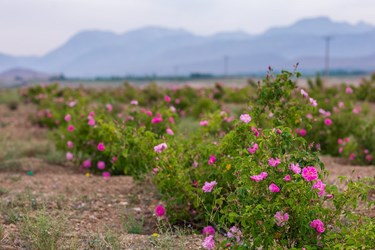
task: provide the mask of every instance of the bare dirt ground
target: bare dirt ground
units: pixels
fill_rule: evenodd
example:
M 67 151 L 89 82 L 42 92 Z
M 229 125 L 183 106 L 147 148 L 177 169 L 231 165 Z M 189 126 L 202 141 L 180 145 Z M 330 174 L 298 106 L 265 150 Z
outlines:
M 33 126 L 29 121 L 28 117 L 35 109 L 31 106 L 20 105 L 17 111 L 11 111 L 4 105 L 0 105 L 0 220 L 2 227 L 0 231 L 0 249 L 38 249 L 30 237 L 30 232 L 39 232 L 36 228 L 42 228 L 44 224 L 39 219 L 44 216 L 48 220 L 55 220 L 64 241 L 61 244 L 61 249 L 200 249 L 202 236 L 193 234 L 187 234 L 186 229 L 182 230 L 165 229 L 159 236 L 151 235 L 159 230 L 153 213 L 155 206 L 159 203 L 157 194 L 152 184 L 147 182 L 137 183 L 131 177 L 121 176 L 112 177 L 108 180 L 104 180 L 101 176 L 87 176 L 73 167 L 60 162 L 61 156 L 54 151 L 53 145 L 49 142 L 46 130 Z M 350 166 L 339 164 L 336 159 L 329 157 L 322 157 L 330 174 L 328 182 L 341 185 L 337 177 L 343 175 L 354 178 L 375 176 L 375 167 Z M 54 237 L 54 229 L 49 227 L 47 236 Z

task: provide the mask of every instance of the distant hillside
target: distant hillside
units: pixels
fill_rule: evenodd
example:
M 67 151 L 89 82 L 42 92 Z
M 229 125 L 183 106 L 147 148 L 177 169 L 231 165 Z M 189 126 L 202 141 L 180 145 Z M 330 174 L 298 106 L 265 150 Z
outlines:
M 48 74 L 47 74 L 28 69 L 20 68 L 14 68 L 0 73 L 0 81 L 20 81 L 25 80 L 37 79 L 41 80 L 50 78 Z
M 157 27 L 148 27 L 127 32 L 123 34 L 117 34 L 106 31 L 84 31 L 77 34 L 60 47 L 41 57 L 16 57 L 8 55 L 0 54 L 0 72 L 14 68 L 27 68 L 37 71 L 81 77 L 139 75 L 159 75 L 188 74 L 195 72 L 218 74 L 224 74 L 224 63 L 227 62 L 227 72 L 231 74 L 240 73 L 250 73 L 264 71 L 269 65 L 279 69 L 290 69 L 295 62 L 300 62 L 302 71 L 322 70 L 324 66 L 325 36 L 331 36 L 331 69 L 366 70 L 371 71 L 375 69 L 374 61 L 375 49 L 375 26 L 363 23 L 353 25 L 343 22 L 336 22 L 324 17 L 303 19 L 288 27 L 275 27 L 259 35 L 251 35 L 240 31 L 219 33 L 211 36 L 199 36 L 182 29 L 169 29 Z

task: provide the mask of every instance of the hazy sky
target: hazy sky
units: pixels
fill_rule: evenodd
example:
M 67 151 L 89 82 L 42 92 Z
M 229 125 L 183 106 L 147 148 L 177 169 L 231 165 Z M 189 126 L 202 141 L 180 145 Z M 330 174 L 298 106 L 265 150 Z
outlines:
M 337 21 L 346 21 L 354 24 L 359 21 L 375 24 L 375 0 L 0 0 L 0 53 L 16 55 L 42 55 L 64 43 L 73 35 L 81 30 L 94 29 L 108 30 L 120 33 L 133 29 L 149 25 L 176 28 L 183 28 L 202 35 L 211 34 L 221 31 L 242 30 L 253 34 L 260 33 L 271 27 L 289 25 L 302 18 L 308 17 L 327 16 Z

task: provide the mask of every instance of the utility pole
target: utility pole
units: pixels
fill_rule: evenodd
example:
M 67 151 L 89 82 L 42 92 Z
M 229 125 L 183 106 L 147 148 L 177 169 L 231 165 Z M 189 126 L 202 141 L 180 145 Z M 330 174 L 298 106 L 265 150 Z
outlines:
M 225 55 L 224 58 L 224 76 L 226 77 L 228 74 L 229 60 L 229 56 Z
M 332 38 L 331 36 L 326 36 L 324 37 L 325 41 L 325 75 L 328 76 L 329 74 L 329 72 L 330 68 L 329 70 L 330 56 L 330 42 Z

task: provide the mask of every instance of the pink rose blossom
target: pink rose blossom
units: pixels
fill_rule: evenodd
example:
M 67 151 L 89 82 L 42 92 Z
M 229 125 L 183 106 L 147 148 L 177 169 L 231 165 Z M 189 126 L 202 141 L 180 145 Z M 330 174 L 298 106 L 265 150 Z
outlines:
M 102 175 L 105 180 L 109 180 L 111 175 L 109 172 L 103 172 Z
M 275 184 L 273 183 L 269 185 L 269 190 L 272 192 L 276 193 L 280 191 L 280 188 Z
M 164 206 L 160 204 L 156 206 L 155 209 L 155 213 L 157 217 L 162 217 L 166 215 L 166 210 Z
M 153 168 L 152 173 L 153 174 L 155 175 L 156 174 L 160 171 L 159 170 L 158 168 Z
M 68 141 L 67 144 L 68 149 L 69 148 L 73 148 L 73 146 L 74 146 L 72 141 Z
M 253 127 L 251 129 L 255 136 L 258 137 L 260 134 L 259 130 L 257 128 Z
M 193 166 L 195 168 L 199 167 L 198 166 L 198 162 L 195 160 L 194 159 Z
M 287 175 L 282 179 L 287 182 L 291 181 L 291 176 L 289 175 Z
M 274 216 L 276 220 L 276 224 L 281 227 L 283 227 L 288 220 L 289 220 L 289 216 L 288 213 L 284 213 L 283 211 L 278 211 Z
M 71 116 L 72 115 L 68 114 L 64 117 L 64 119 L 66 122 L 70 122 L 71 120 Z
M 338 140 L 338 144 L 341 145 L 343 144 L 343 141 L 340 137 Z
M 210 250 L 215 249 L 215 242 L 213 236 L 214 235 L 210 235 L 206 237 L 202 243 L 202 247 L 205 249 Z
M 212 165 L 216 162 L 216 158 L 215 155 L 210 155 L 208 162 L 208 165 Z
M 207 192 L 211 192 L 213 189 L 217 184 L 217 182 L 215 181 L 211 181 L 213 182 L 205 182 L 204 186 L 202 188 L 203 191 L 207 193 Z
M 200 121 L 199 125 L 200 123 L 200 126 L 207 126 L 208 125 L 208 121 L 206 120 L 202 120 L 204 121 Z
M 366 161 L 371 162 L 373 160 L 373 156 L 369 154 L 365 156 Z
M 270 158 L 268 162 L 269 166 L 274 167 L 278 166 L 281 162 L 282 161 L 278 158 Z
M 354 159 L 355 161 L 356 155 L 353 153 L 352 153 L 349 155 L 349 159 L 353 161 Z
M 308 97 L 308 93 L 303 89 L 301 89 L 300 92 L 303 97 L 306 98 Z
M 113 110 L 113 106 L 110 104 L 106 104 L 106 108 L 108 112 L 111 112 Z
M 88 159 L 84 161 L 82 165 L 84 168 L 90 168 L 91 166 L 91 160 Z
M 345 106 L 344 102 L 339 102 L 338 105 L 339 108 L 344 108 Z
M 240 116 L 240 120 L 244 122 L 245 123 L 249 123 L 251 120 L 251 118 L 249 114 L 243 114 Z
M 172 129 L 168 128 L 166 129 L 166 133 L 170 135 L 174 135 L 174 133 Z
M 203 228 L 202 233 L 204 236 L 209 235 L 214 235 L 215 233 L 215 229 L 211 226 L 207 226 Z
M 325 125 L 329 126 L 332 125 L 332 120 L 328 118 L 327 117 L 324 121 Z
M 131 100 L 130 104 L 134 106 L 137 106 L 138 105 L 138 101 L 136 100 Z
M 88 121 L 88 125 L 90 126 L 94 126 L 96 122 L 95 121 L 93 118 L 89 118 Z
M 321 220 L 317 219 L 313 220 L 310 224 L 310 227 L 314 228 L 318 234 L 320 234 L 324 232 L 325 231 L 324 224 Z
M 347 94 L 352 94 L 353 93 L 353 89 L 351 87 L 347 87 L 345 91 Z
M 164 100 L 165 102 L 170 103 L 171 101 L 171 96 L 170 98 L 167 94 L 165 97 L 164 95 Z
M 314 189 L 318 189 L 319 191 L 318 195 L 321 196 L 323 196 L 325 194 L 325 190 L 326 184 L 325 184 L 319 179 L 313 184 L 312 188 Z
M 240 230 L 235 226 L 234 226 L 230 228 L 227 234 L 227 237 L 230 238 L 236 238 L 236 241 L 239 242 L 240 242 L 242 235 L 242 231 Z
M 169 121 L 172 125 L 173 123 L 174 125 L 175 121 L 173 117 L 169 117 Z
M 258 149 L 258 144 L 256 143 L 254 143 L 252 147 L 247 148 L 247 151 L 251 154 L 255 154 Z
M 97 168 L 101 170 L 103 170 L 106 166 L 104 161 L 99 161 L 97 164 Z
M 307 132 L 305 129 L 300 129 L 299 131 L 299 135 L 303 137 L 306 136 Z
M 361 112 L 361 107 L 356 107 L 351 111 L 355 114 L 357 114 Z
M 69 125 L 68 128 L 68 130 L 69 132 L 73 132 L 75 128 L 73 125 Z
M 155 117 L 153 117 L 152 122 L 151 120 L 152 124 L 154 124 L 159 123 L 163 121 L 163 119 L 161 115 L 162 114 L 157 113 Z
M 66 160 L 71 161 L 73 158 L 73 154 L 71 152 L 67 152 L 66 155 Z
M 317 105 L 317 101 L 315 99 L 311 98 L 309 98 L 309 101 L 312 106 L 316 107 Z
M 343 147 L 340 147 L 338 150 L 339 154 L 342 154 L 343 150 Z
M 167 149 L 167 145 L 166 143 L 162 143 L 154 147 L 154 151 L 157 153 L 160 153 Z
M 292 163 L 289 168 L 296 174 L 300 174 L 301 172 L 301 168 L 300 168 L 298 163 L 295 163 L 297 164 Z
M 97 150 L 100 151 L 104 151 L 105 150 L 105 146 L 103 142 L 100 142 L 97 146 Z
M 315 167 L 310 166 L 308 167 L 303 168 L 302 173 L 302 177 L 307 181 L 313 181 L 317 179 L 318 179 L 318 175 L 317 171 Z

